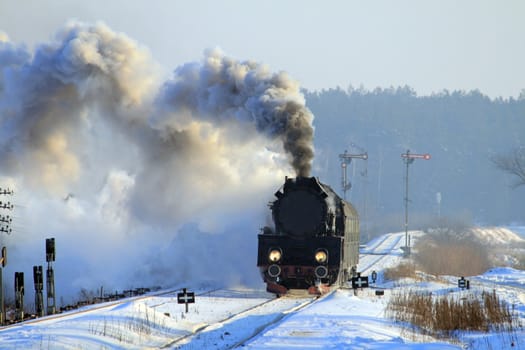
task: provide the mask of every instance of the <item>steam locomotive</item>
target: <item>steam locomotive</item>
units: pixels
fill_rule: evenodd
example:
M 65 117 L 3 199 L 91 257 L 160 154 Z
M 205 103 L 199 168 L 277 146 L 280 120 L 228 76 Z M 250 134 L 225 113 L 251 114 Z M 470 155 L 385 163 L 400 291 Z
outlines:
M 332 287 L 341 285 L 355 274 L 359 256 L 359 222 L 358 213 L 352 205 L 339 197 L 329 186 L 322 183 L 315 177 L 298 177 L 296 178 L 286 178 L 284 184 L 274 195 L 278 198 L 270 204 L 274 227 L 264 227 L 262 233 L 258 235 L 258 252 L 257 263 L 268 291 L 280 295 L 287 294 L 290 289 L 308 290 L 309 294 L 322 294 L 328 292 Z

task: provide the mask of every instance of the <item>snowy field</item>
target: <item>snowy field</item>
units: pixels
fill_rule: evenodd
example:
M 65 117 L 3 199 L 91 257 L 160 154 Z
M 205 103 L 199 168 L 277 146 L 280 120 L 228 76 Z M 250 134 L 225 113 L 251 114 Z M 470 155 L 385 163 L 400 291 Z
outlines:
M 0 328 L 0 349 L 229 349 L 233 348 L 252 349 L 497 349 L 525 349 L 525 333 L 520 329 L 511 334 L 489 333 L 463 333 L 453 342 L 429 338 L 385 317 L 385 308 L 392 292 L 402 289 L 420 289 L 442 294 L 462 293 L 455 284 L 458 278 L 452 276 L 437 282 L 415 282 L 410 280 L 385 283 L 382 278 L 382 270 L 401 261 L 401 247 L 404 243 L 404 232 L 381 236 L 363 247 L 359 269 L 368 275 L 375 270 L 378 274 L 377 283 L 371 288 L 355 292 L 350 289 L 341 289 L 323 298 L 317 299 L 305 296 L 275 298 L 264 291 L 241 288 L 213 290 L 195 290 L 197 303 L 189 305 L 189 312 L 185 314 L 184 305 L 177 304 L 176 293 L 181 291 L 162 291 L 139 297 L 87 307 L 83 309 L 30 321 L 21 324 Z M 511 268 L 495 268 L 482 275 L 471 278 L 472 289 L 494 290 L 515 309 L 521 319 L 525 319 L 525 273 Z M 384 296 L 375 296 L 377 288 L 385 291 Z

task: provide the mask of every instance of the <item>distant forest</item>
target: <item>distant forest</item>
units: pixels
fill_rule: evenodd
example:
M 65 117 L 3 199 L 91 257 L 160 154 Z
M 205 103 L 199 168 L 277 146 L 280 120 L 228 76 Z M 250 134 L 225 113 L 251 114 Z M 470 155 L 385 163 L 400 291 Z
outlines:
M 525 221 L 525 186 L 511 189 L 512 177 L 498 169 L 490 159 L 496 155 L 507 153 L 518 147 L 525 147 L 525 93 L 517 99 L 491 99 L 478 91 L 445 91 L 429 96 L 419 96 L 409 87 L 368 90 L 349 88 L 346 91 L 340 88 L 312 92 L 304 90 L 307 106 L 315 116 L 315 157 L 313 174 L 334 188 L 338 193 L 342 193 L 342 173 L 339 155 L 346 150 L 350 153 L 368 152 L 369 160 L 353 160 L 346 170 L 353 186 L 346 196 L 359 210 L 365 229 L 372 231 L 377 229 L 404 230 L 405 165 L 400 156 L 408 150 L 412 153 L 431 153 L 431 160 L 417 160 L 409 166 L 409 228 L 414 229 L 440 218 L 458 219 L 473 224 L 507 224 Z

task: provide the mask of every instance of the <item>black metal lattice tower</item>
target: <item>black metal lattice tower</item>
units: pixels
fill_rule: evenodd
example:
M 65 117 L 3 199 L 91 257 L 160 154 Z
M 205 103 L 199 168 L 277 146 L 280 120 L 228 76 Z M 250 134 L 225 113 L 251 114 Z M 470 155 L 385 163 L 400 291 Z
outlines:
M 55 293 L 54 272 L 52 264 L 55 260 L 55 238 L 47 238 L 46 241 L 46 260 L 48 264 L 46 274 L 47 300 L 47 314 L 51 315 L 56 313 L 56 298 Z
M 35 291 L 35 311 L 38 318 L 44 316 L 44 312 L 43 291 L 43 266 L 33 266 L 33 275 Z
M 24 272 L 15 272 L 15 319 L 21 322 L 24 318 L 24 297 L 25 293 L 24 284 Z

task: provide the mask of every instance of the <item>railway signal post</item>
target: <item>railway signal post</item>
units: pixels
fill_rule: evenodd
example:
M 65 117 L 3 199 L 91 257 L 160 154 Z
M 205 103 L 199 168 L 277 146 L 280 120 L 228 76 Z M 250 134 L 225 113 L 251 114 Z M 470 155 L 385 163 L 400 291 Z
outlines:
M 401 154 L 401 157 L 406 165 L 406 174 L 405 181 L 406 179 L 405 200 L 405 246 L 401 248 L 404 250 L 405 256 L 410 256 L 410 242 L 408 234 L 408 211 L 409 195 L 408 197 L 409 189 L 409 165 L 413 163 L 417 159 L 429 160 L 431 157 L 429 153 L 423 154 L 415 154 L 411 153 L 408 149 L 406 153 Z
M 352 159 L 361 159 L 367 161 L 368 159 L 368 155 L 366 151 L 362 148 L 352 143 L 351 146 L 359 150 L 362 153 L 354 154 L 349 154 L 346 149 L 343 154 L 338 155 L 341 160 L 342 178 L 343 199 L 346 200 L 346 191 L 351 188 L 351 183 L 347 179 L 347 168 L 351 163 Z M 367 208 L 368 186 L 368 162 L 365 162 L 365 170 L 361 174 L 364 178 L 364 203 L 363 207 L 364 211 L 364 232 L 366 237 L 366 241 L 369 241 L 368 227 Z
M 33 266 L 33 273 L 35 292 L 35 311 L 38 318 L 44 316 L 44 311 L 43 292 L 43 269 L 41 265 L 39 266 Z
M 23 321 L 24 317 L 24 297 L 25 293 L 24 280 L 24 272 L 15 272 L 15 319 L 18 321 Z
M 352 185 L 348 182 L 347 177 L 347 167 L 351 162 L 352 159 L 358 159 L 367 160 L 369 155 L 365 152 L 361 154 L 349 154 L 345 149 L 344 153 L 339 155 L 340 160 L 341 158 L 342 178 L 343 199 L 346 200 L 346 191 L 350 189 Z
M 48 263 L 47 268 L 46 274 L 47 300 L 47 315 L 51 315 L 56 313 L 56 298 L 55 293 L 54 272 L 52 264 L 55 260 L 55 238 L 47 238 L 46 241 L 46 262 Z

